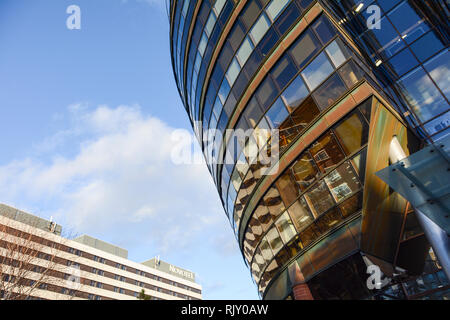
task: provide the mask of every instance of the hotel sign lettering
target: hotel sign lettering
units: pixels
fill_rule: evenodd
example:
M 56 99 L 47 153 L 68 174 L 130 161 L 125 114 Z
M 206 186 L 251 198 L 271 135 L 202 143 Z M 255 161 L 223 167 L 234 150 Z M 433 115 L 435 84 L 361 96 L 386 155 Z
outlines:
M 181 269 L 172 265 L 169 265 L 169 270 L 170 272 L 188 279 L 195 280 L 194 278 L 194 274 L 192 272 Z

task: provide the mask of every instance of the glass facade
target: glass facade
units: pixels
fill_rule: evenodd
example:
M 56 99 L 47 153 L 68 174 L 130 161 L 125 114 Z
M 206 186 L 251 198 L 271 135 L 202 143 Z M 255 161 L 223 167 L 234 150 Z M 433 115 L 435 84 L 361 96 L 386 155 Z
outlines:
M 359 251 L 368 253 L 370 234 L 374 219 L 365 200 L 377 185 L 373 180 L 373 168 L 387 161 L 383 133 L 402 134 L 408 142 L 408 151 L 413 152 L 412 145 L 438 140 L 448 134 L 449 120 L 449 73 L 448 30 L 440 24 L 448 17 L 448 11 L 442 1 L 370 1 L 342 0 L 338 1 L 300 0 L 209 0 L 199 1 L 171 1 L 171 47 L 174 72 L 180 94 L 216 186 L 224 208 L 261 297 L 285 299 L 289 294 L 275 296 L 272 291 L 294 260 L 310 285 L 313 296 L 321 297 L 313 283 L 325 269 L 331 268 L 345 257 Z M 379 210 L 400 212 L 402 223 L 392 222 L 391 235 L 406 232 L 406 202 L 397 202 L 386 192 L 386 206 Z M 261 155 L 271 145 L 279 148 L 279 160 L 276 165 L 253 161 L 256 155 Z M 380 13 L 379 28 L 369 27 L 371 11 L 377 7 Z M 236 132 L 251 132 L 244 138 L 226 134 L 232 129 Z M 397 257 L 385 256 L 387 263 L 395 266 Z M 277 130 L 278 136 L 260 134 L 265 130 Z M 326 249 L 337 245 L 342 246 L 331 255 Z M 399 238 L 391 243 L 400 246 Z M 358 277 L 349 275 L 353 282 Z

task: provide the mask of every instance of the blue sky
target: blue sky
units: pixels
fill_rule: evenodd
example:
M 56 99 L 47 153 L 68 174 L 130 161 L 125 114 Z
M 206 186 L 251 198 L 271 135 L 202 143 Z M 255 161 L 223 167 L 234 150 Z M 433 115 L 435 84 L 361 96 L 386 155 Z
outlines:
M 55 220 L 65 228 L 67 235 L 88 234 L 128 249 L 130 259 L 140 262 L 160 254 L 161 259 L 196 272 L 199 281 L 203 286 L 205 299 L 258 299 L 256 289 L 245 266 L 211 178 L 204 164 L 176 165 L 171 161 L 172 133 L 179 128 L 191 129 L 177 92 L 170 63 L 167 14 L 163 0 L 1 0 L 0 6 L 0 120 L 2 131 L 0 139 L 0 202 Z M 66 26 L 66 8 L 73 3 L 81 8 L 81 30 L 68 30 Z

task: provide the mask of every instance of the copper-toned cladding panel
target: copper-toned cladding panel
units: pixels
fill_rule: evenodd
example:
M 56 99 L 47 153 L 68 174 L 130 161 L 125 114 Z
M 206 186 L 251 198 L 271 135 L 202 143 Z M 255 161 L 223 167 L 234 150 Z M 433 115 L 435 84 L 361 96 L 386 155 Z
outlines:
M 402 224 L 407 203 L 408 202 L 397 193 L 390 190 L 389 186 L 376 176 L 375 173 L 389 165 L 389 151 L 391 140 L 396 134 L 406 153 L 409 153 L 408 149 L 408 135 L 405 127 L 392 112 L 385 107 L 375 99 L 372 107 L 367 154 L 363 206 L 363 218 L 361 230 L 361 248 L 364 252 L 384 260 L 390 263 L 394 262 L 397 247 L 399 243 Z

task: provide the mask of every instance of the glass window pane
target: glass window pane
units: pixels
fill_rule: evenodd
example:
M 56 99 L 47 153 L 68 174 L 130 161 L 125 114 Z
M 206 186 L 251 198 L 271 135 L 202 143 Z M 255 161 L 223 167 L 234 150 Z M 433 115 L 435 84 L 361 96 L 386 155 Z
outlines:
M 323 233 L 329 230 L 339 223 L 339 222 L 343 220 L 342 216 L 337 208 L 333 208 L 327 212 L 320 217 L 316 222 L 317 227 L 321 230 L 322 234 Z
M 230 86 L 226 78 L 224 78 L 222 82 L 222 84 L 219 90 L 218 95 L 222 103 L 223 104 L 224 104 L 227 98 L 230 91 Z
M 311 91 L 313 90 L 334 71 L 332 66 L 324 52 L 323 52 L 315 58 L 301 73 L 306 83 Z
M 231 87 L 234 83 L 240 71 L 240 66 L 237 61 L 236 59 L 233 59 L 231 63 L 227 72 L 226 76 L 229 82 L 229 83 Z
M 204 29 L 207 36 L 209 37 L 211 33 L 216 21 L 216 17 L 213 11 L 211 11 L 207 22 Z
M 303 35 L 292 45 L 290 50 L 295 62 L 299 68 L 302 68 L 312 57 L 320 48 L 320 44 L 317 39 L 312 32 L 306 31 L 304 35 Z
M 283 244 L 281 240 L 280 235 L 274 225 L 268 232 L 266 236 L 270 246 L 275 254 L 282 248 Z
M 371 43 L 376 49 L 379 53 L 383 54 L 387 57 L 390 57 L 405 47 L 405 42 L 401 41 L 400 37 L 391 24 L 384 16 L 380 21 L 381 29 L 370 29 L 365 32 L 362 37 L 366 43 Z
M 368 137 L 368 133 L 369 129 L 367 123 L 360 118 L 357 113 L 354 113 L 345 120 L 335 128 L 338 137 L 340 138 L 341 144 L 346 154 L 349 155 L 358 150 L 365 144 L 367 143 Z
M 241 23 L 240 22 L 236 22 L 231 33 L 230 32 L 229 41 L 234 51 L 236 51 L 239 47 L 239 46 L 245 35 L 245 31 Z
M 336 139 L 332 133 L 328 131 L 325 135 L 315 142 L 309 150 L 315 161 L 320 170 L 324 173 L 328 172 L 332 168 L 338 163 L 345 158 Z
M 285 208 L 278 191 L 275 187 L 271 187 L 267 193 L 263 198 L 263 202 L 268 209 L 272 216 L 272 222 L 283 210 L 284 212 Z
M 443 93 L 446 95 L 447 99 L 450 99 L 450 54 L 448 50 L 445 51 L 433 58 L 428 62 L 424 64 L 425 69 L 427 70 L 432 78 L 436 83 Z
M 298 201 L 294 202 L 293 205 L 288 208 L 288 212 L 298 232 L 302 231 L 305 227 L 309 225 L 313 220 L 313 216 L 312 216 L 308 206 L 304 197 L 301 197 Z
M 310 226 L 303 230 L 300 236 L 301 241 L 304 247 L 308 246 L 311 243 L 320 235 L 320 231 L 316 226 L 314 223 L 310 225 Z
M 411 107 L 420 120 L 424 122 L 429 119 L 447 110 L 448 109 L 448 105 L 430 79 L 421 67 L 419 67 L 402 78 L 397 82 L 400 89 Z
M 275 21 L 278 16 L 289 1 L 290 0 L 272 0 L 270 4 L 265 9 L 268 15 L 271 19 L 273 21 Z
M 325 181 L 331 192 L 336 202 L 338 202 L 342 200 L 354 192 L 360 189 L 361 185 L 357 176 L 350 162 L 346 162 L 334 170 L 325 177 Z
M 393 57 L 387 62 L 391 68 L 393 72 L 397 77 L 402 75 L 407 72 L 413 68 L 417 66 L 418 62 L 416 58 L 412 55 L 411 51 L 407 48 L 397 54 Z
M 289 114 L 281 98 L 278 98 L 277 100 L 272 106 L 266 114 L 266 117 L 272 129 L 280 128 L 279 127 L 283 121 L 287 118 Z
M 278 178 L 275 184 L 286 207 L 287 207 L 296 200 L 299 195 L 299 188 L 296 183 L 294 178 L 292 175 L 291 169 L 288 169 L 282 176 Z
M 244 66 L 253 49 L 253 46 L 249 38 L 247 37 L 246 37 L 237 53 L 237 57 L 242 68 Z
M 311 190 L 305 193 L 304 197 L 310 208 L 315 218 L 316 218 L 321 214 L 329 209 L 334 206 L 334 202 L 325 183 L 321 181 L 315 185 Z
M 245 109 L 244 114 L 248 122 L 251 126 L 253 128 L 254 128 L 261 118 L 262 114 L 262 111 L 257 101 L 255 96 L 254 96 L 247 105 Z
M 320 109 L 320 110 L 324 110 L 333 103 L 343 94 L 347 91 L 346 87 L 341 79 L 338 74 L 335 74 L 325 82 L 315 91 L 313 95 Z
M 281 96 L 287 107 L 290 113 L 300 105 L 300 104 L 309 93 L 308 89 L 307 89 L 301 76 L 299 75 L 294 79 L 284 91 Z
M 245 26 L 247 31 L 254 23 L 254 22 L 258 16 L 260 9 L 259 5 L 257 1 L 249 1 L 246 5 L 245 11 L 240 19 L 240 20 Z
M 303 191 L 315 181 L 319 174 L 319 172 L 316 167 L 312 158 L 306 153 L 300 157 L 295 163 L 292 167 L 292 173 L 296 182 L 298 187 Z
M 350 88 L 355 84 L 362 78 L 363 74 L 363 73 L 359 67 L 357 66 L 353 60 L 351 60 L 348 62 L 343 66 L 341 68 L 338 72 L 348 88 Z
M 269 244 L 267 237 L 264 237 L 261 242 L 260 245 L 260 250 L 261 254 L 265 260 L 266 262 L 271 260 L 273 257 L 273 253 Z
M 297 69 L 293 63 L 288 55 L 286 55 L 286 56 L 279 60 L 276 65 L 275 65 L 271 71 L 271 73 L 275 82 L 281 90 L 285 87 L 288 82 L 292 79 L 297 72 Z
M 286 245 L 296 234 L 296 231 L 292 222 L 287 212 L 284 212 L 276 222 L 276 227 L 277 227 L 280 234 L 281 238 Z
M 442 130 L 446 129 L 450 129 L 450 112 L 448 112 L 426 123 L 424 126 L 428 133 L 431 135 Z M 439 138 L 435 136 L 433 137 L 436 141 L 441 138 Z M 444 132 L 443 131 L 443 136 L 445 136 Z M 447 134 L 449 134 L 448 130 L 447 130 Z
M 288 145 L 292 142 L 292 141 L 298 134 L 298 132 L 294 125 L 294 124 L 290 118 L 289 116 L 280 126 L 279 129 L 279 144 L 280 152 Z
M 301 131 L 310 124 L 312 120 L 320 113 L 319 109 L 311 96 L 310 96 L 297 108 L 291 113 L 291 117 L 294 125 L 297 130 Z
M 204 32 L 201 39 L 201 40 L 198 47 L 198 50 L 201 56 L 203 56 L 204 52 L 205 51 L 208 40 L 208 38 Z
M 358 193 L 354 195 L 340 204 L 339 207 L 343 216 L 347 217 L 357 212 L 362 209 L 363 192 L 358 192 Z
M 342 44 L 336 40 L 331 43 L 331 44 L 327 46 L 326 51 L 327 52 L 335 67 L 338 68 L 341 64 L 345 62 L 346 58 L 346 57 L 340 47 L 340 44 L 342 47 Z
M 259 87 L 257 90 L 256 95 L 259 101 L 261 106 L 264 111 L 271 105 L 276 96 L 278 92 L 278 91 L 273 83 L 273 82 L 269 76 L 266 76 L 265 80 L 263 82 Z
M 419 60 L 423 62 L 435 53 L 443 49 L 444 47 L 443 41 L 436 36 L 435 31 L 431 31 L 420 39 L 412 44 L 410 47 L 415 54 Z
M 251 38 L 252 36 L 253 44 L 256 46 L 269 28 L 270 27 L 270 23 L 268 19 L 265 14 L 262 14 L 251 30 L 250 32 Z
M 328 20 L 325 16 L 326 15 L 322 15 L 321 17 L 316 20 L 312 27 L 315 31 L 319 38 L 322 42 L 324 44 L 328 42 L 335 35 L 335 31 L 334 29 Z
M 427 32 L 429 28 L 424 19 L 421 19 L 419 16 L 406 0 L 402 3 L 392 11 L 388 15 L 390 19 L 394 25 L 401 34 L 403 39 L 409 43 L 415 40 L 423 34 Z

